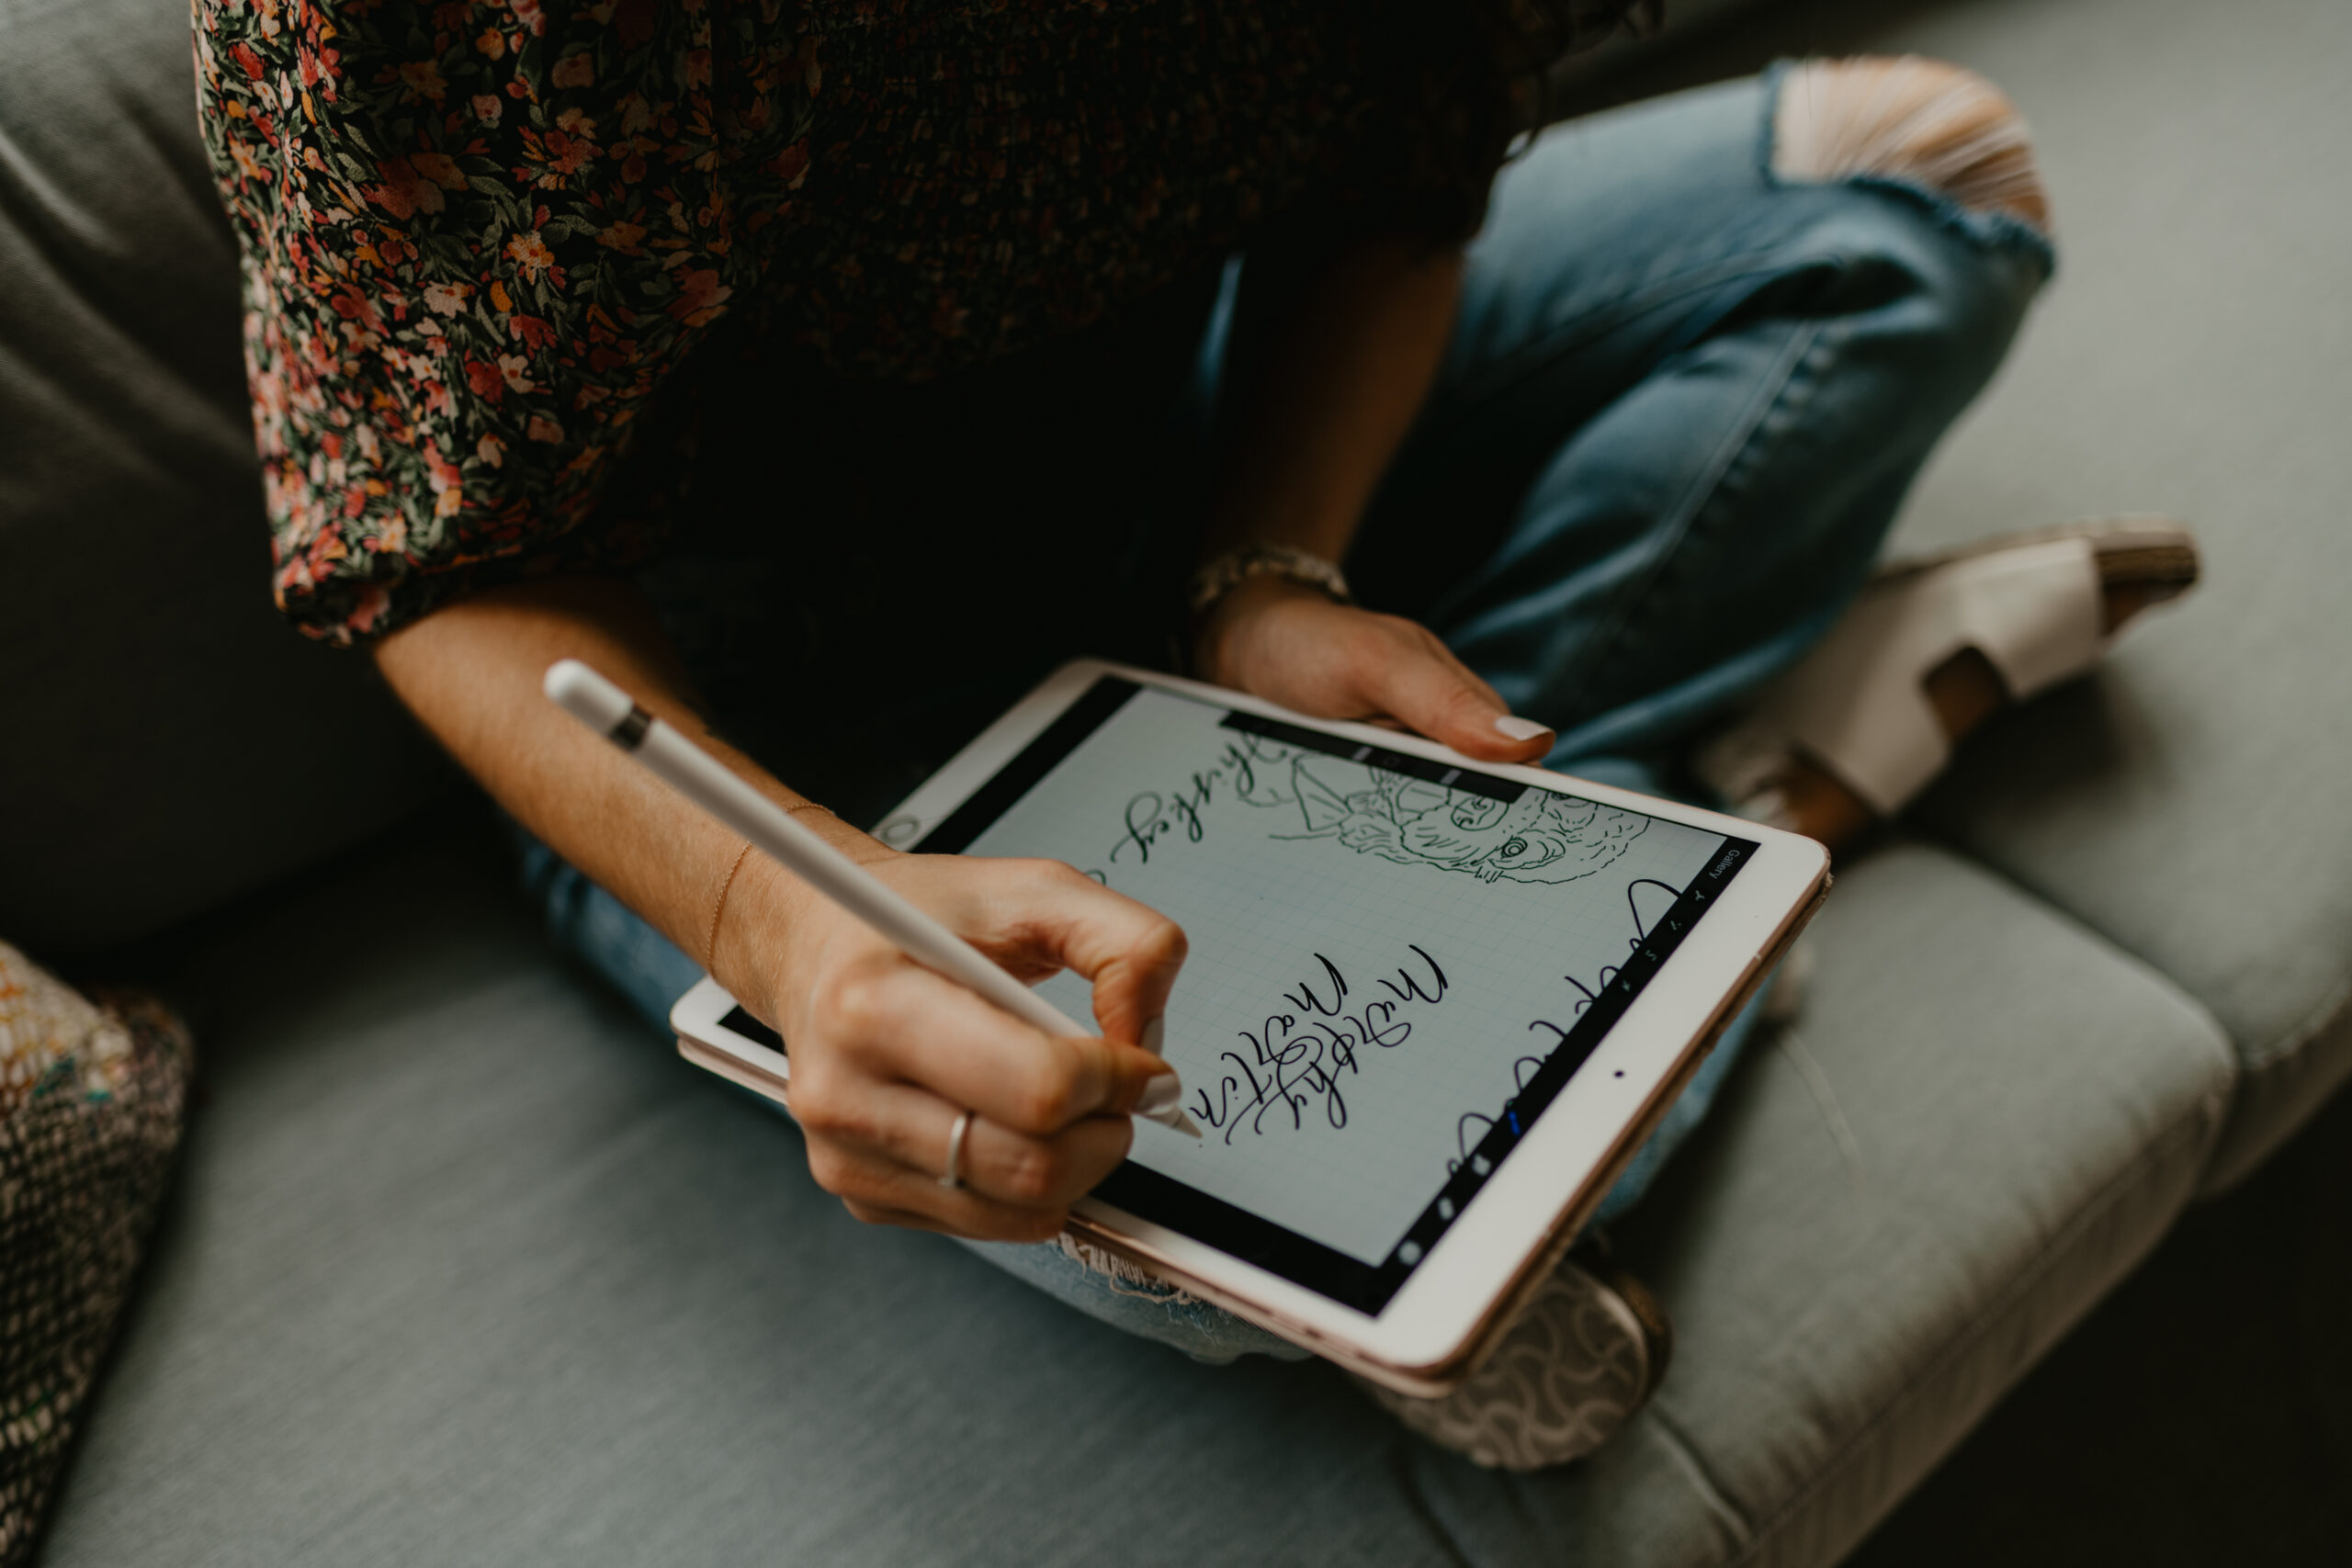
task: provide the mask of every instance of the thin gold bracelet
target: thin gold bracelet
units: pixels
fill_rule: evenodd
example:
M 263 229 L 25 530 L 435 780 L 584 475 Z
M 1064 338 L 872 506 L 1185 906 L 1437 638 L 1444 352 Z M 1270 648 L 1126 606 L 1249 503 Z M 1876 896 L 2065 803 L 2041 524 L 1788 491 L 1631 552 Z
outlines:
M 705 970 L 709 973 L 715 962 L 717 933 L 732 885 L 753 845 L 748 840 L 743 842 L 732 863 L 715 901 L 707 936 Z M 811 810 L 832 814 L 828 807 L 814 802 L 803 801 L 786 807 L 787 813 Z
M 706 950 L 705 970 L 710 971 L 715 961 L 717 933 L 724 908 L 733 883 L 752 847 L 747 839 L 742 842 L 717 897 L 709 923 Z

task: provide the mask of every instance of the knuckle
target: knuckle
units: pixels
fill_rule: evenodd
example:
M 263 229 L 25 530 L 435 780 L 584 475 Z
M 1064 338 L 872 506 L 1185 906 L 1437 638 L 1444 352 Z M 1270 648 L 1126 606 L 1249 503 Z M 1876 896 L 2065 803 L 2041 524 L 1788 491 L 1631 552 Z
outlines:
M 1043 1134 L 1057 1131 L 1071 1119 L 1078 1096 L 1077 1072 L 1074 1054 L 1056 1041 L 1053 1054 L 1032 1074 L 1015 1097 L 1016 1127 L 1021 1131 Z
M 796 1101 L 796 1108 L 804 1131 L 810 1135 L 842 1144 L 859 1144 L 866 1142 L 861 1119 L 842 1097 L 817 1097 L 812 1104 L 808 1097 L 804 1096 Z
M 1035 1134 L 1045 1134 L 1057 1130 L 1061 1123 L 1060 1112 L 1066 1098 L 1048 1084 L 1041 1082 L 1030 1087 L 1018 1097 L 1014 1109 L 1015 1125 L 1018 1130 Z
M 814 1137 L 856 1141 L 864 1129 L 855 1094 L 847 1091 L 839 1075 L 809 1065 L 794 1076 L 791 1110 L 806 1132 Z
M 808 1134 L 819 1137 L 833 1135 L 840 1130 L 839 1102 L 830 1077 L 805 1066 L 794 1074 L 791 1085 L 791 1111 Z
M 1064 1162 L 1058 1153 L 1049 1147 L 1031 1144 L 1021 1146 L 1008 1161 L 1003 1179 L 1006 1195 L 1020 1203 L 1034 1204 L 1047 1201 L 1057 1196 L 1065 1172 Z
M 1022 879 L 1035 890 L 1053 891 L 1067 886 L 1074 878 L 1083 880 L 1081 875 L 1064 862 L 1042 857 L 1030 857 L 1018 863 Z
M 872 1036 L 885 1027 L 892 1012 L 891 983 L 888 974 L 870 966 L 858 966 L 835 978 L 822 998 L 824 1020 L 831 1023 L 839 1039 L 853 1044 Z
M 861 1162 L 843 1150 L 827 1141 L 813 1139 L 809 1142 L 808 1157 L 812 1177 L 822 1190 L 854 1202 L 854 1194 L 860 1190 Z

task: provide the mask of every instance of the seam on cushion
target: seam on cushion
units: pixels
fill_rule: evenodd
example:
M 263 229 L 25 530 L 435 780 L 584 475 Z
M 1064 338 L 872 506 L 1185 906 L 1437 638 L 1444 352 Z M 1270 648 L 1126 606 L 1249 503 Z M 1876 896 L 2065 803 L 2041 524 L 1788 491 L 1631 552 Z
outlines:
M 1774 1037 L 1773 1044 L 1778 1053 L 1793 1066 L 1804 1083 L 1827 1132 L 1841 1156 L 1854 1190 L 1861 1193 L 1867 1183 L 1866 1164 L 1858 1140 L 1825 1071 L 1804 1043 L 1794 1022 L 1784 1023 Z
M 1730 1529 L 1746 1551 L 1752 1551 L 1758 1540 L 1755 1525 L 1733 1501 L 1700 1457 L 1696 1447 L 1673 1418 L 1654 1404 L 1648 1415 L 1647 1424 L 1657 1431 L 1659 1440 L 1709 1512 Z
M 2295 1024 L 2259 1050 L 2245 1044 L 2203 999 L 2151 957 L 2120 941 L 2076 911 L 2056 889 L 2037 887 L 1982 856 L 1954 836 L 1922 831 L 1917 824 L 1905 823 L 1913 841 L 1932 845 L 2028 897 L 2050 913 L 2094 939 L 2162 983 L 2194 1010 L 2231 1050 L 2233 1067 L 2242 1073 L 2264 1070 L 2294 1055 L 2335 1023 L 2352 1003 L 2352 971 L 2346 971 L 2333 988 Z
M 2200 1094 L 2196 1108 L 2149 1145 L 2143 1156 L 2109 1181 L 2103 1190 L 2065 1225 L 1928 1363 L 1906 1378 L 1894 1398 L 1838 1449 L 1806 1485 L 1762 1522 L 1747 1551 L 1729 1560 L 1731 1564 L 1752 1562 L 1781 1529 L 1838 1479 L 1896 1416 L 1909 1408 L 1923 1384 L 1942 1373 L 2007 1320 L 2023 1297 L 2041 1283 L 2068 1246 L 2109 1213 L 2138 1186 L 2143 1171 L 2169 1157 L 2176 1144 L 2193 1140 L 2200 1126 L 2218 1130 L 2225 1107 L 2218 1096 Z M 2151 1251 L 2170 1230 L 2169 1220 L 2146 1247 Z M 2038 1351 L 2020 1371 L 2029 1371 L 2055 1342 Z M 2109 1283 L 2089 1305 L 2105 1297 Z
M 1897 841 L 1934 848 L 2028 899 L 2047 915 L 2091 941 L 2137 972 L 2157 983 L 2207 1027 L 2224 1050 L 2233 1091 L 2248 1060 L 2236 1036 L 2203 999 L 2151 958 L 2095 925 L 2051 890 L 2040 888 L 1982 856 L 1953 837 L 1924 831 L 1905 819 L 1904 839 Z M 2352 994 L 2351 977 L 2337 995 Z
M 1479 1568 L 1477 1562 L 1433 1506 L 1418 1475 L 1418 1468 L 1411 1459 L 1416 1444 L 1409 1440 L 1393 1451 L 1387 1467 L 1410 1513 L 1425 1526 L 1430 1539 L 1442 1549 L 1447 1568 Z
M 2280 1061 L 2295 1055 L 2335 1023 L 2352 999 L 2352 975 L 2347 975 L 2298 1023 L 2259 1052 L 2247 1051 L 2241 1054 L 2242 1065 L 2250 1071 L 2265 1070 Z
M 1931 844 L 2004 883 L 2155 978 L 2191 1007 L 2230 1049 L 2234 1068 L 2241 1073 L 2264 1070 L 2294 1055 L 2333 1025 L 2352 1002 L 2352 971 L 2346 972 L 2333 988 L 2300 1021 L 2260 1049 L 2245 1045 L 2204 1000 L 2152 958 L 2118 939 L 2078 913 L 2056 889 L 2043 889 L 2023 881 L 1956 840 L 1944 835 L 1917 833 L 1916 841 Z

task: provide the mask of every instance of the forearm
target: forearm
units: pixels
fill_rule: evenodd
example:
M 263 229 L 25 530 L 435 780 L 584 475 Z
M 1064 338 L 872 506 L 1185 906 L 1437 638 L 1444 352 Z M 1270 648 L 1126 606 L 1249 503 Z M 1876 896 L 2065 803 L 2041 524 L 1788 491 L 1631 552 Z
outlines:
M 790 932 L 795 886 L 754 853 L 736 868 L 743 841 L 544 698 L 540 685 L 548 665 L 565 656 L 580 658 L 628 689 L 643 706 L 694 738 L 781 805 L 803 807 L 801 798 L 708 731 L 692 705 L 689 684 L 647 606 L 633 588 L 616 581 L 574 578 L 492 590 L 455 602 L 385 639 L 377 649 L 377 664 L 395 691 L 456 759 L 519 821 L 714 973 L 756 1011 L 768 1011 L 767 977 L 775 966 L 759 945 Z M 889 851 L 827 814 L 808 810 L 801 820 L 857 859 L 888 857 Z M 713 918 L 723 887 L 735 918 L 719 924 L 713 948 Z
M 1379 481 L 1426 399 L 1452 330 L 1462 275 L 1462 254 L 1408 236 L 1356 241 L 1271 290 L 1275 297 L 1245 312 L 1234 355 L 1233 406 L 1204 544 L 1204 560 L 1250 541 L 1290 545 L 1335 559 L 1343 557 Z
M 1118 1165 L 1133 1138 L 1128 1118 L 1156 1080 L 1178 1092 L 1165 1064 L 1133 1042 L 1150 1037 L 1183 954 L 1183 936 L 1171 923 L 1061 864 L 897 853 L 820 812 L 800 819 L 1024 978 L 1069 967 L 1093 980 L 1097 1018 L 1111 1037 L 1055 1040 L 907 958 L 880 935 L 831 907 L 542 696 L 546 667 L 567 655 L 590 662 L 788 809 L 806 803 L 707 731 L 690 704 L 687 683 L 643 601 L 622 582 L 573 578 L 487 592 L 447 605 L 382 641 L 376 660 L 394 688 L 451 751 L 522 822 L 695 957 L 705 955 L 722 889 L 727 897 L 709 968 L 723 986 L 792 1042 L 791 1110 L 804 1130 L 812 1174 L 858 1217 L 1006 1241 L 1042 1242 L 1061 1229 L 1069 1205 Z M 939 1160 L 952 1139 L 960 1150 L 954 1185 L 941 1184 Z

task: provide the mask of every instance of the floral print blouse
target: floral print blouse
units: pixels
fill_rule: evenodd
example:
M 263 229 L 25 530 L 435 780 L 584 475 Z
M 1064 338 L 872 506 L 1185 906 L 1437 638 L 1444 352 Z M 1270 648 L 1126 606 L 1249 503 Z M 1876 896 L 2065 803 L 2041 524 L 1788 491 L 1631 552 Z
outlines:
M 281 607 L 309 635 L 345 644 L 381 636 L 470 587 L 543 572 L 626 570 L 647 558 L 662 533 L 662 486 L 615 478 L 681 423 L 668 404 L 682 360 L 730 312 L 843 374 L 906 379 L 937 376 L 1081 327 L 1213 257 L 1264 219 L 1359 167 L 1380 96 L 1356 0 L 193 0 L 201 113 L 217 176 L 243 248 L 245 348 Z

